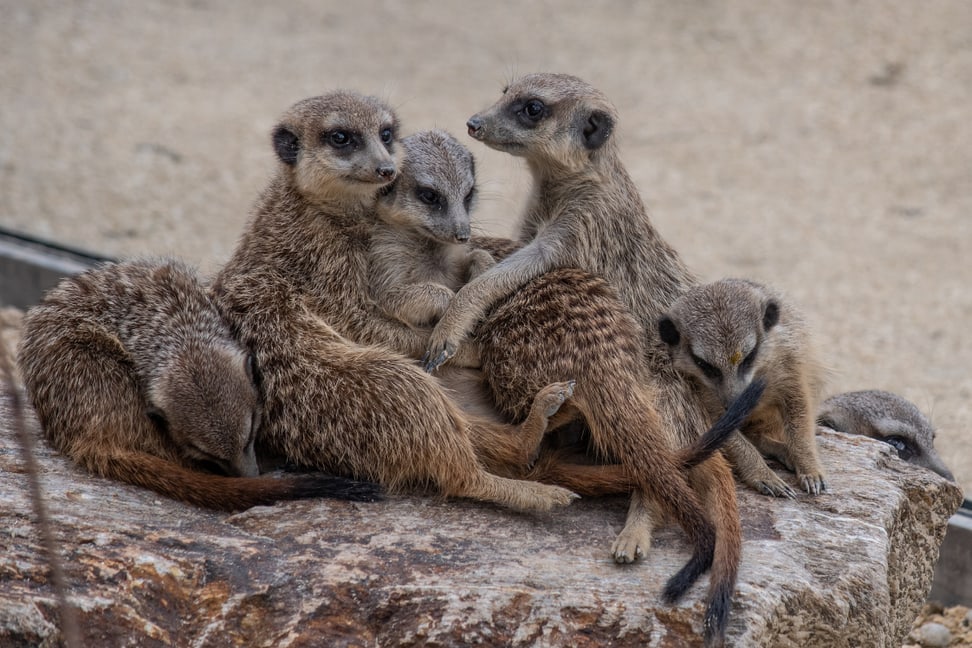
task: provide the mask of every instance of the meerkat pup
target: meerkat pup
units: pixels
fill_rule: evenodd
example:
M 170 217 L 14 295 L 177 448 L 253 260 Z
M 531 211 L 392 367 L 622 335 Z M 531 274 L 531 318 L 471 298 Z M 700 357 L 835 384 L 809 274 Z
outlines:
M 818 410 L 816 423 L 844 433 L 864 435 L 887 443 L 893 447 L 901 459 L 928 469 L 951 481 L 956 480 L 937 452 L 934 446 L 936 431 L 930 420 L 911 402 L 893 393 L 879 390 L 865 390 L 842 393 L 826 399 Z
M 395 144 L 398 125 L 393 111 L 377 99 L 350 92 L 338 91 L 301 101 L 286 112 L 272 133 L 279 169 L 256 205 L 255 212 L 233 255 L 214 281 L 212 295 L 238 338 L 254 355 L 260 370 L 265 408 L 260 440 L 271 451 L 294 462 L 378 482 L 392 490 L 431 487 L 444 495 L 485 500 L 521 510 L 542 511 L 567 504 L 577 496 L 564 488 L 506 478 L 484 471 L 470 437 L 479 435 L 478 424 L 467 417 L 434 379 L 394 348 L 409 348 L 418 355 L 428 336 L 384 314 L 369 297 L 368 259 L 377 196 L 396 176 Z
M 234 340 L 191 268 L 177 261 L 135 260 L 123 263 L 107 264 L 62 282 L 26 313 L 18 360 L 26 388 L 49 442 L 79 465 L 98 475 L 134 484 L 192 504 L 221 510 L 237 510 L 278 500 L 331 495 L 351 499 L 375 499 L 377 487 L 330 477 L 256 478 L 259 473 L 254 444 L 261 416 L 253 360 Z
M 369 264 L 371 296 L 386 312 L 410 325 L 427 326 L 435 323 L 445 311 L 458 289 L 496 263 L 490 253 L 471 244 L 470 212 L 476 195 L 475 166 L 472 153 L 445 131 L 432 130 L 418 133 L 402 140 L 403 157 L 399 175 L 390 191 L 378 200 L 376 212 L 381 222 L 372 236 Z
M 429 326 L 437 321 L 459 288 L 496 263 L 492 255 L 475 244 L 483 243 L 502 252 L 502 240 L 485 237 L 472 242 L 470 213 L 476 194 L 475 167 L 473 155 L 450 134 L 440 130 L 427 130 L 401 140 L 402 156 L 398 176 L 378 200 L 375 211 L 379 220 L 372 234 L 368 265 L 371 297 L 387 314 L 415 327 Z M 550 419 L 573 393 L 574 382 L 566 381 L 543 386 L 532 400 L 527 416 L 519 426 L 505 426 L 488 399 L 480 373 L 472 369 L 451 368 L 435 377 L 455 395 L 456 400 L 471 417 L 499 424 L 494 433 L 472 436 L 477 452 L 489 470 L 507 476 L 522 475 L 536 458 Z M 406 354 L 410 351 L 405 347 L 396 350 Z M 395 337 L 387 341 L 394 349 Z
M 636 461 L 629 448 L 663 445 L 673 448 L 694 443 L 712 421 L 693 385 L 673 368 L 663 344 L 657 335 L 657 318 L 696 281 L 672 247 L 665 242 L 649 221 L 640 195 L 622 163 L 614 133 L 618 119 L 616 110 L 602 93 L 578 78 L 559 74 L 531 74 L 513 82 L 493 106 L 473 116 L 466 122 L 471 136 L 492 148 L 524 158 L 534 180 L 534 190 L 517 236 L 522 247 L 461 288 L 429 338 L 427 368 L 432 370 L 462 350 L 463 342 L 496 304 L 507 303 L 528 307 L 518 295 L 528 283 L 557 268 L 578 268 L 606 279 L 640 328 L 643 342 L 640 350 L 645 377 L 655 395 L 645 405 L 656 409 L 655 426 L 633 429 L 617 450 L 617 460 Z M 732 471 L 718 455 L 692 469 L 690 475 L 716 525 L 720 539 L 712 581 L 719 589 L 711 591 L 706 627 L 709 645 L 719 644 L 724 633 L 730 596 L 735 581 L 741 543 Z M 627 523 L 614 546 L 615 560 L 629 561 L 646 552 L 651 540 L 651 488 L 635 489 Z M 491 381 L 497 403 L 516 403 L 528 389 L 526 381 L 503 383 Z M 579 364 L 573 402 L 601 399 L 584 391 L 600 389 Z M 588 420 L 592 435 L 612 435 L 618 428 L 600 427 Z M 597 332 L 599 342 L 610 334 Z M 556 374 L 543 377 L 545 381 L 556 380 Z M 492 324 L 488 318 L 478 331 Z M 508 355 L 503 361 L 519 362 Z M 529 357 L 532 348 L 520 354 Z M 492 370 L 482 366 L 487 377 Z
M 816 443 L 814 415 L 822 386 L 822 367 L 817 361 L 806 325 L 797 310 L 777 293 L 764 285 L 741 279 L 725 279 L 692 288 L 674 303 L 658 324 L 659 335 L 669 348 L 674 366 L 697 383 L 711 413 L 716 414 L 732 403 L 753 379 L 761 378 L 767 386 L 762 400 L 743 426 L 742 431 L 760 451 L 779 460 L 796 474 L 801 487 L 808 493 L 817 494 L 827 489 Z M 793 492 L 766 464 L 762 457 L 754 455 L 749 464 L 736 463 L 734 467 L 744 482 L 766 494 L 793 496 Z

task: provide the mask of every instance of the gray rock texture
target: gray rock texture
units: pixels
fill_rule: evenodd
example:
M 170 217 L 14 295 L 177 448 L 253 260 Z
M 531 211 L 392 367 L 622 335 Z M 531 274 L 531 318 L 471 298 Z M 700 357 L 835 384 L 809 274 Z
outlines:
M 78 608 L 85 645 L 190 646 L 692 646 L 700 643 L 704 579 L 675 607 L 659 603 L 660 584 L 688 557 L 688 545 L 673 526 L 661 529 L 645 562 L 619 567 L 608 557 L 612 540 L 624 522 L 624 498 L 590 499 L 548 516 L 529 516 L 475 503 L 417 496 L 389 498 L 375 505 L 311 500 L 257 508 L 234 515 L 211 513 L 159 498 L 144 490 L 88 476 L 39 443 L 38 458 L 73 602 Z M 740 489 L 745 552 L 729 632 L 730 646 L 900 646 L 927 593 L 947 521 L 960 502 L 960 489 L 929 472 L 897 460 L 883 443 L 821 430 L 820 443 L 831 491 L 814 499 L 774 500 Z M 0 646 L 55 645 L 58 635 L 54 595 L 35 526 L 8 405 L 0 413 Z

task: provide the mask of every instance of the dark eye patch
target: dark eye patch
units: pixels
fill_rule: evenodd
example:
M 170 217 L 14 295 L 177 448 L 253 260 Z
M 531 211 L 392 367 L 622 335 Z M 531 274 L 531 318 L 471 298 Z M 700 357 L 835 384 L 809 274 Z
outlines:
M 759 345 L 756 345 L 752 350 L 743 360 L 740 364 L 740 371 L 749 371 L 752 367 L 757 356 L 758 355 Z
M 416 197 L 424 204 L 431 206 L 441 206 L 442 202 L 443 202 L 442 197 L 437 191 L 431 188 L 419 186 L 416 190 Z
M 903 437 L 895 436 L 891 436 L 880 439 L 894 448 L 901 459 L 907 461 L 909 460 L 918 454 L 917 450 L 911 442 Z
M 695 364 L 703 373 L 707 377 L 713 380 L 722 380 L 722 371 L 708 362 L 694 354 L 691 355 L 691 356 Z

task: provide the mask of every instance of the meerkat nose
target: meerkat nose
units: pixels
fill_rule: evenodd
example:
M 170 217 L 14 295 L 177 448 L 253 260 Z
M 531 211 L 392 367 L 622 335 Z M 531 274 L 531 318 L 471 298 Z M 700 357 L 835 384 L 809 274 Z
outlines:
M 482 135 L 484 127 L 484 122 L 479 116 L 472 116 L 467 122 L 467 126 L 469 135 L 475 138 L 479 138 Z
M 376 173 L 378 177 L 383 179 L 388 180 L 392 179 L 396 173 L 396 168 L 392 165 L 381 165 L 376 168 Z

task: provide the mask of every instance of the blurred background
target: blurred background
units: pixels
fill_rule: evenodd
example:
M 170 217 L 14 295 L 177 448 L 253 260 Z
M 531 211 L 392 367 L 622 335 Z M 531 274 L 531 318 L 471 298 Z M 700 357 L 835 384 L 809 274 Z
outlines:
M 972 485 L 972 193 L 972 4 L 962 0 L 890 3 L 884 0 L 793 2 L 638 1 L 452 2 L 187 0 L 164 2 L 0 0 L 0 226 L 110 256 L 173 253 L 212 272 L 230 255 L 254 201 L 275 167 L 268 134 L 280 113 L 297 100 L 342 86 L 381 96 L 396 108 L 407 133 L 437 125 L 458 135 L 476 154 L 482 192 L 477 215 L 481 231 L 512 233 L 529 184 L 520 161 L 488 150 L 464 135 L 466 117 L 492 103 L 511 77 L 534 70 L 578 74 L 613 98 L 622 118 L 617 136 L 656 225 L 704 281 L 731 275 L 763 280 L 787 292 L 814 325 L 824 358 L 833 371 L 828 392 L 880 387 L 903 394 L 929 414 L 940 429 L 938 447 L 968 493 Z

